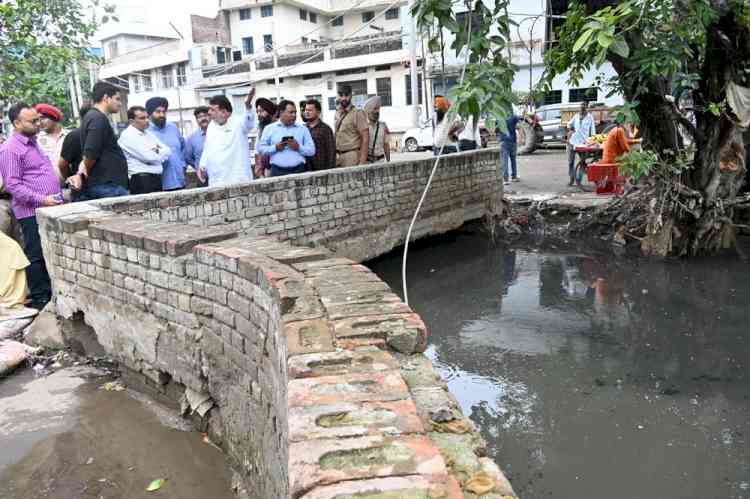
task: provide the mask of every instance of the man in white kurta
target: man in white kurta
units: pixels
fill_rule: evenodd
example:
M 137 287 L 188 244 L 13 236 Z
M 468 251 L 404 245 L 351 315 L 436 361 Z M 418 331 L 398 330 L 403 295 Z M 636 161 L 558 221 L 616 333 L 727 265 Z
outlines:
M 256 89 L 252 88 L 245 99 L 245 113 L 241 115 L 233 115 L 232 106 L 228 99 L 222 95 L 213 96 L 209 102 L 210 109 L 209 113 L 212 119 L 207 129 L 204 149 L 199 164 L 198 176 L 202 180 L 207 176 L 209 187 L 226 185 L 253 181 L 253 174 L 248 137 L 250 130 L 256 127 L 256 115 L 253 103 Z

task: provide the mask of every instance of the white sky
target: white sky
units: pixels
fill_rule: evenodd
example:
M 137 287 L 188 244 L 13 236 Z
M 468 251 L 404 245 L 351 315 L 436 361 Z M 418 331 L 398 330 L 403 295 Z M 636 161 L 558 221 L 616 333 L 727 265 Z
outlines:
M 185 24 L 188 14 L 196 14 L 211 17 L 215 16 L 218 9 L 218 0 L 118 0 L 113 2 L 116 6 L 116 15 L 122 23 L 139 22 L 160 25 L 167 25 L 170 20 L 181 28 L 180 24 Z M 116 28 L 116 24 L 111 22 L 101 27 L 95 38 L 99 39 Z

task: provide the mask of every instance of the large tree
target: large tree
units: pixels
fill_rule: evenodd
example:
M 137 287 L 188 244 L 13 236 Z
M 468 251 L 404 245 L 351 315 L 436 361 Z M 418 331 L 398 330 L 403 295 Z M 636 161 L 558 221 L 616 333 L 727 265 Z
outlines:
M 620 113 L 640 125 L 644 141 L 644 153 L 631 155 L 625 166 L 640 181 L 626 196 L 602 212 L 593 222 L 641 241 L 644 252 L 652 254 L 690 254 L 711 253 L 733 244 L 735 208 L 747 203 L 747 198 L 736 196 L 745 178 L 745 164 L 738 124 L 742 111 L 732 107 L 727 93 L 747 87 L 750 66 L 750 0 L 583 0 L 570 2 L 564 11 L 565 21 L 556 39 L 560 42 L 545 52 L 546 82 L 561 74 L 567 74 L 574 83 L 587 71 L 611 62 L 617 74 L 611 85 L 625 97 L 627 103 Z M 462 108 L 472 108 L 483 96 L 501 103 L 494 110 L 504 109 L 509 88 L 497 88 L 489 96 L 483 90 L 488 83 L 474 66 L 493 65 L 504 70 L 508 67 L 501 49 L 495 58 L 470 61 L 462 90 L 456 96 Z M 447 0 L 425 0 L 418 2 L 421 25 L 437 24 L 455 33 L 454 49 L 461 50 L 467 38 L 465 28 L 458 24 Z M 482 44 L 493 44 L 491 33 L 498 33 L 505 47 L 511 22 L 506 13 L 507 2 L 497 2 L 474 0 L 467 4 L 476 11 L 492 10 L 493 16 L 480 15 Z M 737 151 L 735 168 L 720 168 L 720 155 L 727 150 Z M 507 80 L 493 80 L 495 85 L 507 85 Z
M 100 5 L 99 0 L 8 0 L 0 3 L 0 103 L 21 100 L 32 102 L 47 101 L 55 104 L 65 110 L 69 110 L 68 77 L 71 64 L 92 58 L 89 52 L 92 37 L 98 25 L 111 19 L 114 8 L 109 5 Z

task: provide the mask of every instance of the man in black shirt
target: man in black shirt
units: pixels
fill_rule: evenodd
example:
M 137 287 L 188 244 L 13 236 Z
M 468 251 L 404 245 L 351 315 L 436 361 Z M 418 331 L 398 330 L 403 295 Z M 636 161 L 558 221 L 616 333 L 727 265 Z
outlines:
M 65 136 L 62 147 L 59 161 L 57 166 L 59 171 L 67 183 L 70 184 L 68 180 L 78 169 L 83 159 L 83 155 L 81 143 L 81 130 L 80 127 L 72 130 Z M 86 113 L 92 109 L 90 103 L 84 103 L 79 112 L 81 120 L 85 117 Z M 73 190 L 73 200 L 77 201 L 78 191 Z
M 117 142 L 117 138 L 108 118 L 108 114 L 119 112 L 121 103 L 118 89 L 109 83 L 100 81 L 95 84 L 92 91 L 94 106 L 84 117 L 80 129 L 80 141 L 83 154 L 83 161 L 76 175 L 70 177 L 69 182 L 74 189 L 81 189 L 75 200 L 82 201 L 128 195 L 127 161 Z

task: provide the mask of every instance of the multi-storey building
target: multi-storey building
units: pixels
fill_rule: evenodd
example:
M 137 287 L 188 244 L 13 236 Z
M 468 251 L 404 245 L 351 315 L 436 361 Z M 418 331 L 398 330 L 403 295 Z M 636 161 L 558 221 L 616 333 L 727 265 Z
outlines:
M 564 22 L 564 16 L 569 2 L 565 0 L 544 0 L 540 2 L 531 2 L 527 0 L 511 0 L 508 9 L 509 16 L 515 23 L 511 28 L 511 61 L 518 67 L 512 89 L 524 95 L 535 89 L 544 73 L 544 53 L 556 43 L 556 31 Z M 586 72 L 577 84 L 569 84 L 569 75 L 565 74 L 554 79 L 551 91 L 544 95 L 538 104 L 560 104 L 577 103 L 584 100 L 602 102 L 613 105 L 622 103 L 622 98 L 619 94 L 610 95 L 610 90 L 602 83 L 616 74 L 610 64 L 606 63 L 602 67 Z M 428 55 L 427 67 L 434 92 L 445 93 L 458 80 L 465 57 L 446 47 L 444 54 L 434 53 Z M 459 3 L 455 7 L 459 23 L 468 23 L 466 7 Z M 445 46 L 449 48 L 453 40 L 449 32 L 444 31 Z M 442 58 L 446 61 L 443 69 Z
M 230 42 L 216 67 L 202 67 L 203 80 L 197 88 L 203 98 L 218 92 L 229 94 L 239 104 L 250 85 L 255 85 L 259 94 L 275 101 L 282 98 L 298 102 L 307 98 L 316 98 L 323 104 L 323 120 L 333 124 L 337 89 L 343 85 L 352 86 L 355 104 L 360 104 L 370 95 L 380 95 L 383 104 L 381 115 L 393 132 L 402 131 L 411 126 L 411 100 L 407 42 L 404 38 L 405 2 L 389 2 L 382 0 L 220 0 L 220 16 L 225 19 L 229 29 Z
M 127 106 L 142 105 L 152 96 L 162 96 L 169 100 L 168 120 L 180 127 L 186 136 L 196 127 L 192 113 L 195 107 L 205 103 L 195 89 L 201 78 L 200 66 L 216 65 L 216 54 L 222 52 L 224 46 L 228 45 L 228 30 L 221 17 L 209 18 L 188 14 L 181 31 L 175 24 L 154 25 L 142 23 L 119 24 L 117 30 L 107 34 L 101 40 L 104 51 L 104 63 L 99 69 L 99 77 L 122 87 L 127 97 Z M 202 58 L 201 54 L 209 54 Z

